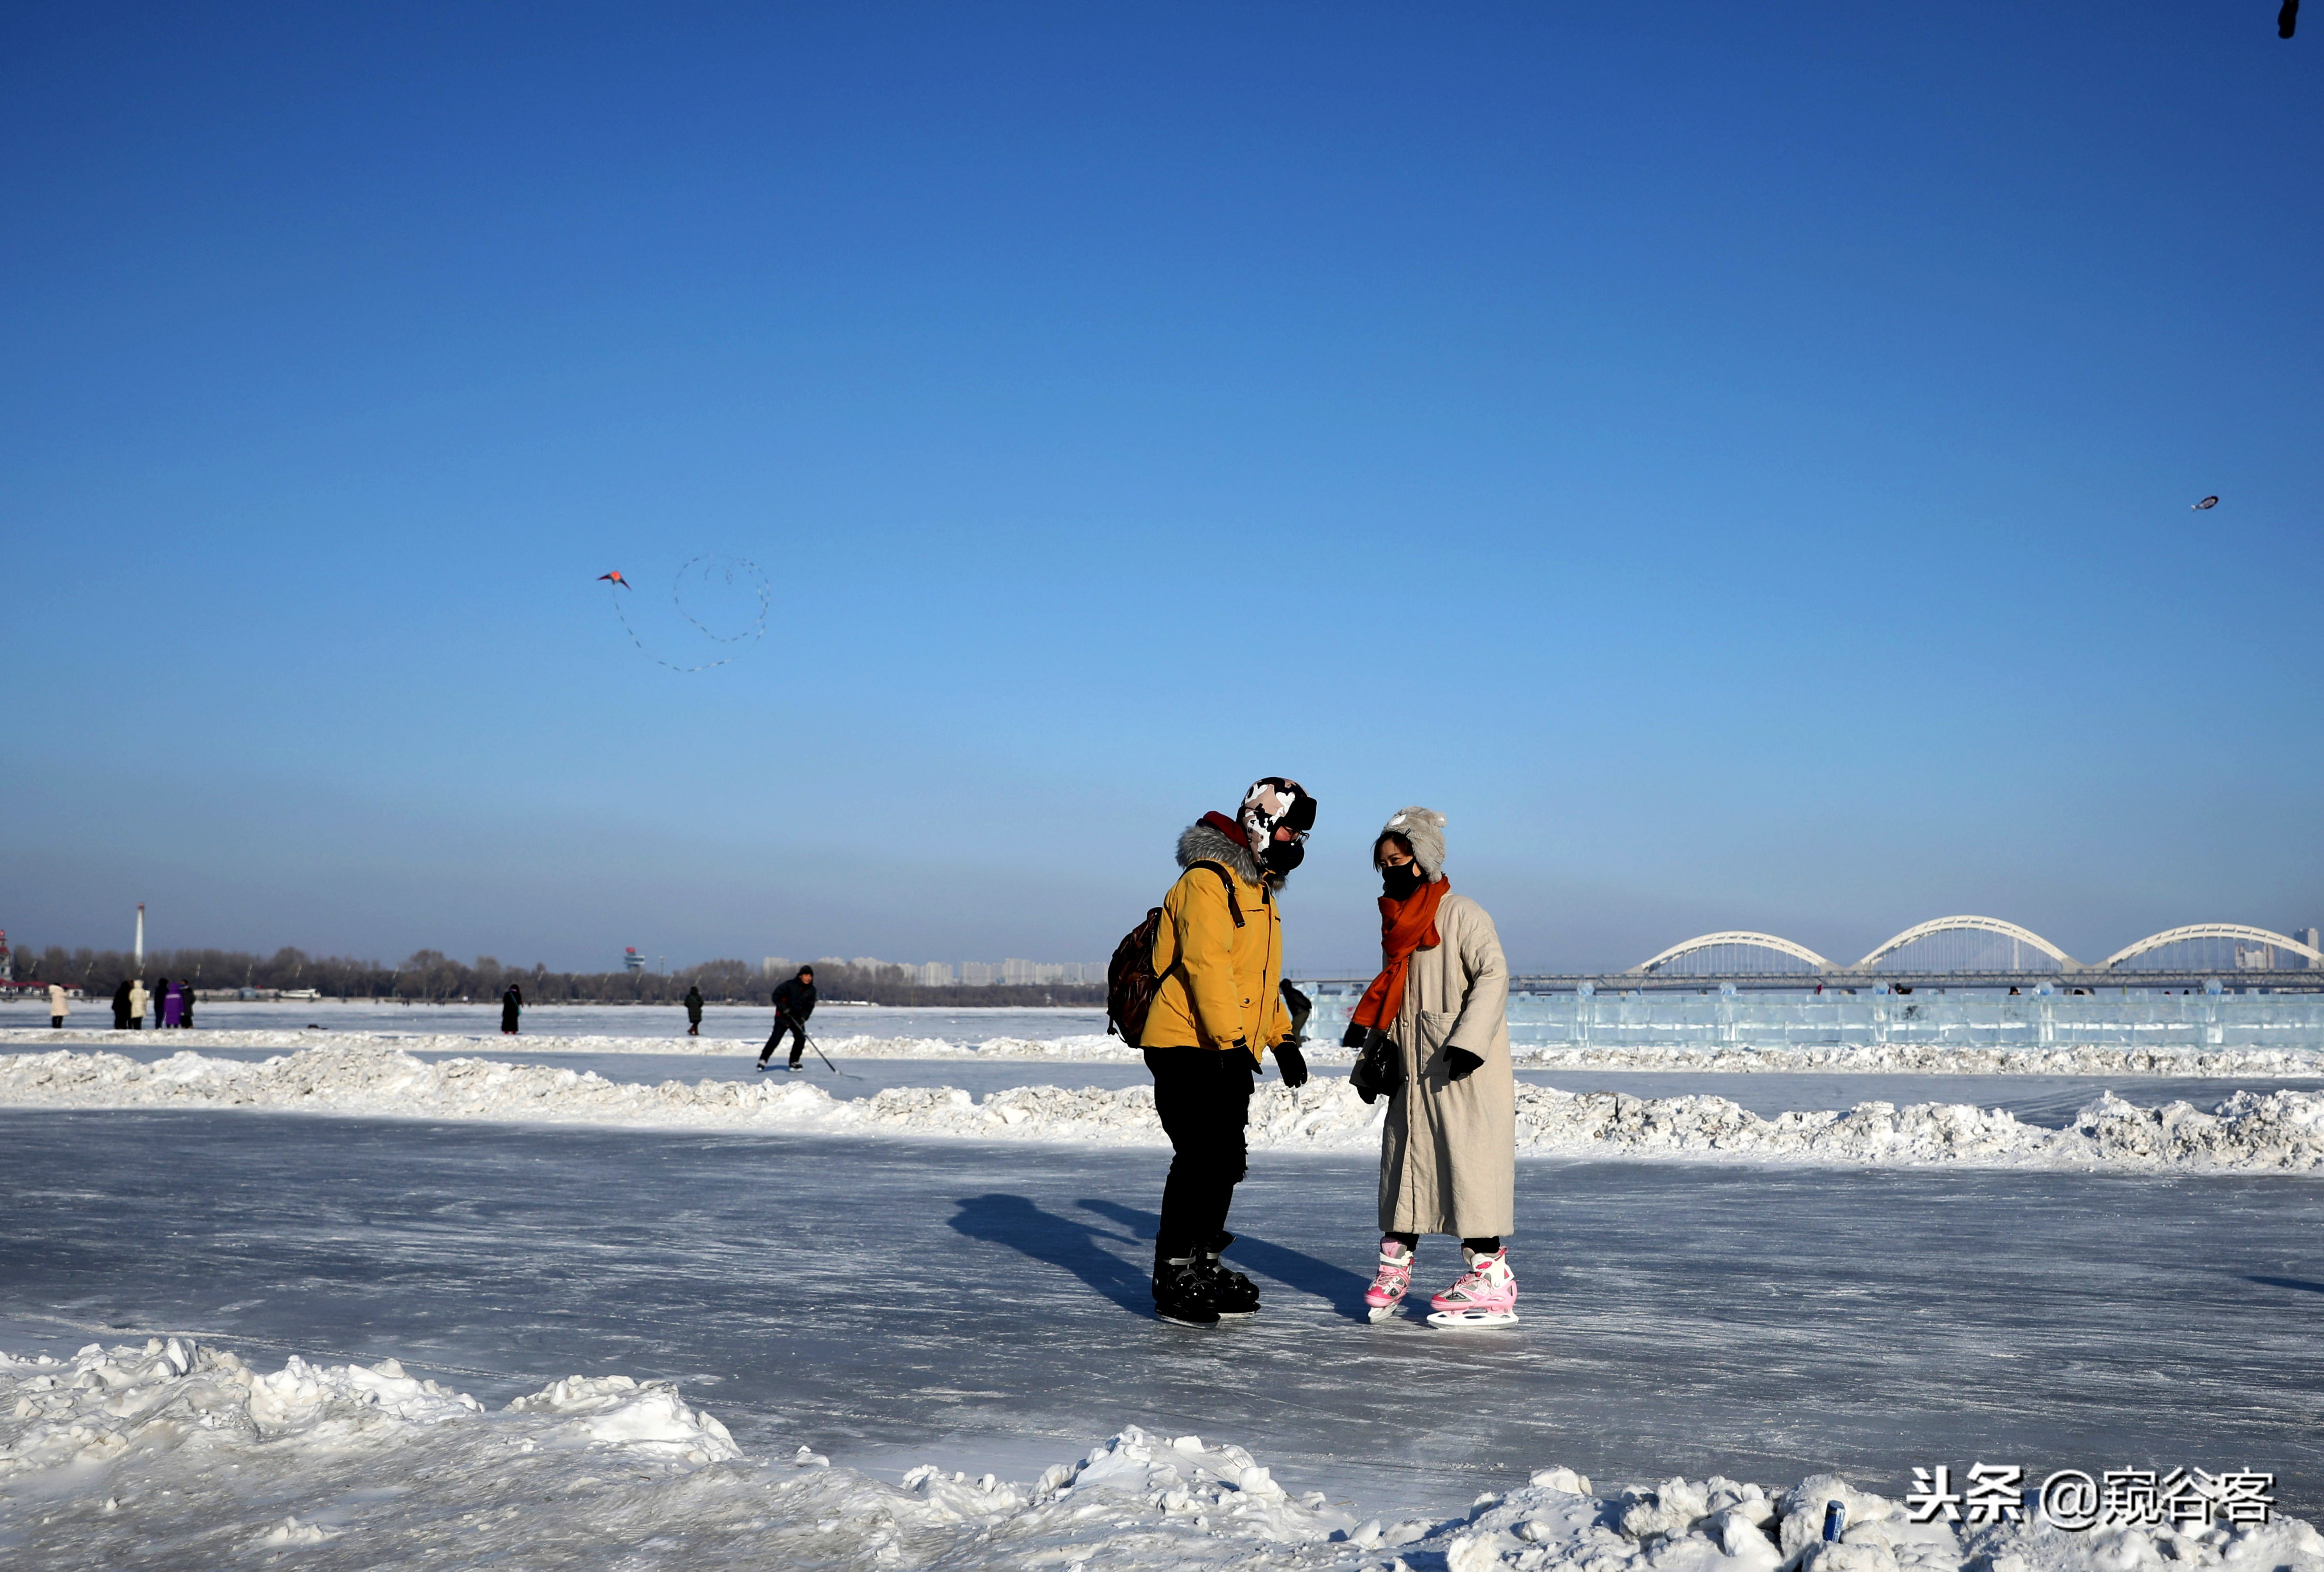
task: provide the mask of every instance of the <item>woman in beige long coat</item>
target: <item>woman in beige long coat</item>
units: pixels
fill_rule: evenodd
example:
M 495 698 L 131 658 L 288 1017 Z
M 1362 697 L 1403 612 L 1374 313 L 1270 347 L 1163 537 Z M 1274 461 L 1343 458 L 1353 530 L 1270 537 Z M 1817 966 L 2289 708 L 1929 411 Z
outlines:
M 1365 1299 L 1375 1322 L 1391 1316 L 1408 1290 L 1419 1234 L 1437 1233 L 1461 1238 L 1467 1271 L 1452 1287 L 1432 1298 L 1432 1324 L 1469 1327 L 1513 1323 L 1517 1290 L 1504 1240 L 1514 1229 L 1515 1120 L 1514 1087 L 1506 1018 L 1508 967 L 1492 920 L 1476 902 L 1452 892 L 1444 874 L 1443 815 L 1415 806 L 1392 816 L 1375 842 L 1372 859 L 1382 878 L 1383 968 L 1356 1006 L 1346 1042 L 1369 1053 L 1375 1081 L 1360 1061 L 1359 1089 L 1392 1096 L 1383 1133 L 1379 1195 L 1381 1240 L 1378 1274 Z

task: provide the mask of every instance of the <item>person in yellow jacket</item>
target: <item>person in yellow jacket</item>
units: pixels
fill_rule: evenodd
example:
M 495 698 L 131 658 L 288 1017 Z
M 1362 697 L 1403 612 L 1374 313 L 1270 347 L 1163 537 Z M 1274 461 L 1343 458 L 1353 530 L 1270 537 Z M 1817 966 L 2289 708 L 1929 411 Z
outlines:
M 1246 1276 L 1224 1269 L 1220 1254 L 1233 1240 L 1224 1228 L 1235 1186 L 1245 1176 L 1247 1110 L 1264 1050 L 1275 1052 L 1286 1087 L 1303 1085 L 1308 1074 L 1282 998 L 1282 929 L 1275 893 L 1299 862 L 1316 813 L 1314 800 L 1293 780 L 1269 776 L 1252 784 L 1237 818 L 1210 812 L 1181 835 L 1176 856 L 1182 874 L 1166 898 L 1150 964 L 1158 981 L 1139 1040 L 1155 1083 L 1156 1107 L 1175 1151 L 1162 1200 L 1152 1284 L 1158 1316 L 1199 1326 L 1258 1312 L 1258 1294 Z

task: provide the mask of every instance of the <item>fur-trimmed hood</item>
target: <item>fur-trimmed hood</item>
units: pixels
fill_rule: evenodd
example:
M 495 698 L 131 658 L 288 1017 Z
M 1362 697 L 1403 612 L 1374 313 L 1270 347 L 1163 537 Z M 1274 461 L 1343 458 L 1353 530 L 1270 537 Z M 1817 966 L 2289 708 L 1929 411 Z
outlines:
M 1374 844 L 1374 862 L 1377 868 L 1379 844 L 1392 834 L 1402 838 L 1411 846 L 1414 857 L 1428 882 L 1434 883 L 1442 878 L 1446 852 L 1443 829 L 1447 821 L 1444 814 L 1417 805 L 1403 809 L 1388 819 Z
M 1234 838 L 1212 825 L 1197 821 L 1182 832 L 1176 855 L 1182 871 L 1202 861 L 1217 862 L 1226 866 L 1245 882 L 1255 884 L 1262 883 L 1260 870 L 1250 851 Z M 1273 884 L 1280 886 L 1281 875 L 1268 875 Z

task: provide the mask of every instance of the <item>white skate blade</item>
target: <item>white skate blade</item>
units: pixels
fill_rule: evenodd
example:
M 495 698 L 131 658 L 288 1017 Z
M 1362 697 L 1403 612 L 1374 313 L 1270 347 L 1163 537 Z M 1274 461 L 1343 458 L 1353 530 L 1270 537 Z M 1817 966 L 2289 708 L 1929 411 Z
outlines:
M 1368 1307 L 1368 1320 L 1376 1324 L 1386 1320 L 1393 1317 L 1400 1307 L 1401 1301 L 1387 1305 Z
M 1447 1328 L 1477 1329 L 1510 1326 L 1517 1323 L 1517 1317 L 1514 1310 L 1491 1310 L 1477 1308 L 1433 1311 L 1426 1319 L 1433 1326 Z

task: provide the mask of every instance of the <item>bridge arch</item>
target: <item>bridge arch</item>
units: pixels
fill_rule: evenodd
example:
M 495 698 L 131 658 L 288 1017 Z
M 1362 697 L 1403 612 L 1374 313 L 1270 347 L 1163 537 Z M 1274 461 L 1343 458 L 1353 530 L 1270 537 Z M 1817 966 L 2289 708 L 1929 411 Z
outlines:
M 2156 949 L 2190 940 L 2227 940 L 2264 946 L 2301 956 L 2310 966 L 2324 965 L 2324 953 L 2290 937 L 2255 926 L 2220 923 L 2189 924 L 2147 937 L 2109 957 L 2100 966 L 2109 969 Z
M 1830 970 L 1831 963 L 1824 957 L 1801 945 L 1777 936 L 1747 930 L 1729 930 L 1699 936 L 1671 947 L 1629 970 L 1633 974 L 1655 973 L 1688 956 L 1726 946 L 1759 949 L 1806 963 L 1810 970 Z
M 2002 920 L 1973 915 L 1957 915 L 1922 922 L 1892 937 L 1859 961 L 1855 970 L 1869 970 L 1912 943 L 1941 934 L 1958 932 L 1985 933 L 2025 945 L 2051 957 L 2061 970 L 2081 970 L 2080 964 L 2041 936 L 2021 926 Z

